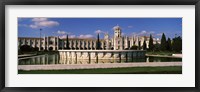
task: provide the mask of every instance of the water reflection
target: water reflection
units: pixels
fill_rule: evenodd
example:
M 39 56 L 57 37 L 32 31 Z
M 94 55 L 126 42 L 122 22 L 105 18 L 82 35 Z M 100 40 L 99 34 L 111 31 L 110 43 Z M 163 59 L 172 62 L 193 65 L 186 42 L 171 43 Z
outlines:
M 18 60 L 18 65 L 40 65 L 57 64 L 92 64 L 109 63 L 124 63 L 141 62 L 148 62 L 146 63 L 151 62 L 179 62 L 183 60 L 180 58 L 170 58 L 156 57 L 152 57 L 138 58 L 134 58 L 120 59 L 122 58 L 118 59 L 99 59 L 101 60 L 95 59 L 84 59 L 70 58 L 66 59 L 68 58 L 60 58 L 58 54 L 53 54 L 55 55 L 43 55 L 30 57 L 20 58 Z

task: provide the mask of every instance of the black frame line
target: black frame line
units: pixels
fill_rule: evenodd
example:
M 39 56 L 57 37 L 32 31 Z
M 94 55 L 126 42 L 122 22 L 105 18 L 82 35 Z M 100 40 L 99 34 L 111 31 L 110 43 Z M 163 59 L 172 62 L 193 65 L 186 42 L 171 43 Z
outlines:
M 200 90 L 200 82 L 199 84 L 200 78 L 200 69 L 199 56 L 200 48 L 199 50 L 200 43 L 199 39 L 200 39 L 200 0 L 0 0 L 0 91 L 3 92 L 37 92 L 67 92 L 65 91 L 72 92 L 82 92 L 80 91 L 89 92 L 94 92 L 92 91 L 101 92 L 103 91 L 108 92 L 112 91 L 119 92 L 123 91 L 126 92 L 134 92 L 132 91 L 139 92 L 189 92 L 199 92 Z M 111 87 L 113 88 L 107 87 L 91 87 L 93 88 L 85 87 L 35 87 L 5 87 L 5 39 L 5 10 L 5 6 L 7 5 L 195 5 L 195 87 Z

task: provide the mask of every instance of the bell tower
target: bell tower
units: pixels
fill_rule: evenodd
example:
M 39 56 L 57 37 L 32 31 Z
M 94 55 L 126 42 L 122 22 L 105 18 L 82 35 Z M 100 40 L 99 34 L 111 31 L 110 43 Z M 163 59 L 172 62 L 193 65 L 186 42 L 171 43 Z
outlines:
M 113 28 L 114 30 L 114 37 L 120 38 L 121 36 L 121 29 L 118 25 Z
M 114 43 L 114 50 L 119 50 L 121 48 L 122 40 L 121 41 L 122 38 L 121 33 L 121 29 L 118 25 L 114 27 L 113 26 L 114 34 L 114 39 L 113 37 Z

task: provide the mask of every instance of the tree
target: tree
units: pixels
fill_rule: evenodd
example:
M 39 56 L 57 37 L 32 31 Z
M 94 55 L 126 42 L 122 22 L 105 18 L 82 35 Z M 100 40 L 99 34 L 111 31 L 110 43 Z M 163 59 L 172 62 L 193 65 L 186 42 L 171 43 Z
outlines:
M 167 41 L 167 45 L 166 49 L 169 51 L 173 50 L 172 49 L 171 39 L 169 37 Z
M 33 47 L 33 51 L 39 51 L 39 47 L 35 47 L 34 49 Z
M 137 50 L 138 46 L 134 45 L 129 49 L 133 50 Z
M 160 51 L 160 45 L 156 40 L 156 44 L 154 46 L 154 50 L 156 51 Z
M 29 52 L 33 51 L 33 48 L 31 46 L 27 45 L 22 45 L 20 48 L 21 51 L 24 52 Z
M 66 49 L 69 49 L 69 44 L 68 35 L 67 33 L 66 42 Z
M 164 33 L 162 34 L 161 43 L 161 50 L 164 51 L 165 51 L 167 46 L 166 37 Z
M 99 34 L 98 32 L 97 38 L 97 42 L 96 45 L 97 43 L 96 47 L 98 51 L 100 48 L 100 42 L 99 38 Z
M 143 50 L 146 50 L 146 41 L 144 39 L 143 46 Z
M 154 48 L 152 35 L 150 33 L 149 45 L 149 50 L 152 51 L 153 51 Z
M 138 44 L 138 48 L 140 51 L 141 47 L 141 41 L 139 41 Z
M 180 36 L 178 37 L 173 38 L 172 46 L 172 50 L 176 52 L 181 52 L 182 50 L 182 38 Z

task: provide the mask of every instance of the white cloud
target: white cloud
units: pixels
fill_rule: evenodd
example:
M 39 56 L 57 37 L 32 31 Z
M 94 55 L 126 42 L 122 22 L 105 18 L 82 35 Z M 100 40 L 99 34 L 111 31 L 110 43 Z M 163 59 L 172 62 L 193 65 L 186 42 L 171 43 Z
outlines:
M 87 34 L 85 35 L 79 35 L 78 38 L 93 38 L 93 35 Z
M 148 31 L 144 30 L 138 33 L 134 33 L 137 35 L 144 36 L 149 36 L 151 33 L 152 35 L 156 33 L 153 31 Z
M 64 31 L 59 30 L 58 29 L 57 34 L 61 34 L 62 35 L 67 33 Z
M 90 38 L 94 38 L 94 36 L 90 34 L 82 35 L 84 34 L 78 36 L 74 35 L 69 35 L 68 38 L 84 38 L 82 39 Z M 63 35 L 58 37 L 65 39 L 66 37 L 66 35 Z
M 144 30 L 140 32 L 141 36 L 143 34 L 146 34 L 148 32 Z
M 59 25 L 59 23 L 55 21 L 39 21 L 41 22 L 37 22 L 34 24 L 42 27 L 50 27 Z
M 56 21 L 51 21 L 47 19 L 49 18 L 34 18 L 32 19 L 33 23 L 34 24 L 29 25 L 29 27 L 33 28 L 36 29 L 34 28 L 48 27 L 58 26 L 60 24 Z
M 76 38 L 76 36 L 74 35 L 70 35 L 67 37 L 72 38 Z
M 70 35 L 67 37 L 72 38 L 76 38 L 76 35 Z
M 33 24 L 29 25 L 29 27 L 33 28 L 34 29 L 38 28 L 38 26 Z
M 47 18 L 33 18 L 32 21 L 38 22 L 43 21 L 47 21 Z
M 158 33 L 160 34 L 155 34 L 158 36 L 162 36 L 162 33 Z
M 97 34 L 100 33 L 98 34 L 103 33 L 105 33 L 101 30 L 96 30 L 95 33 Z
M 69 38 L 76 38 L 76 35 L 68 35 L 68 37 Z M 62 39 L 65 39 L 67 36 L 67 35 L 58 36 Z
M 154 34 L 155 32 L 154 31 L 150 31 L 149 34 Z
M 58 37 L 62 39 L 66 38 L 66 35 L 63 35 L 61 36 Z

